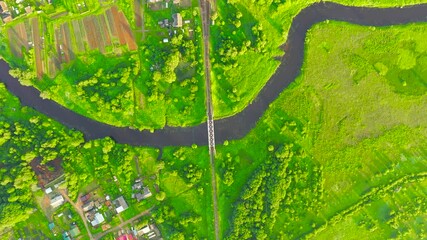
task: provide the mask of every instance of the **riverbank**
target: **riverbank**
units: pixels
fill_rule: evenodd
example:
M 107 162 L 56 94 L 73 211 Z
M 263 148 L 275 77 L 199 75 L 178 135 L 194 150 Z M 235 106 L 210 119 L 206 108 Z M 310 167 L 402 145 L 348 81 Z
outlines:
M 283 90 L 291 84 L 299 74 L 304 58 L 304 42 L 307 31 L 315 24 L 327 20 L 334 20 L 369 26 L 383 26 L 427 21 L 427 4 L 398 8 L 368 8 L 350 7 L 332 3 L 316 3 L 301 11 L 295 18 L 291 26 L 286 44 L 288 50 L 281 60 L 280 66 L 261 91 L 257 98 L 240 113 L 231 117 L 215 121 L 216 143 L 220 144 L 227 140 L 242 138 L 254 127 L 264 112 Z M 153 132 L 143 131 L 127 128 L 116 127 L 98 122 L 75 113 L 50 100 L 42 99 L 38 91 L 31 87 L 22 86 L 19 81 L 8 74 L 9 66 L 2 60 L 0 64 L 0 79 L 6 85 L 7 89 L 20 99 L 23 105 L 29 106 L 69 127 L 84 133 L 86 140 L 110 137 L 118 143 L 133 145 L 140 145 L 156 147 L 173 146 L 207 145 L 207 135 L 205 123 L 193 127 L 177 128 L 168 127 Z

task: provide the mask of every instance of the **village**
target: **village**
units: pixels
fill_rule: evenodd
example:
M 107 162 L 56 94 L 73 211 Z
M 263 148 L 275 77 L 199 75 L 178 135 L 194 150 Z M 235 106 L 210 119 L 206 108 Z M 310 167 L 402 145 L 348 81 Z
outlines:
M 63 12 L 46 13 L 37 6 L 23 5 L 29 3 L 18 0 L 16 2 L 0 1 L 0 14 L 2 29 L 8 38 L 11 57 L 32 63 L 36 78 L 53 78 L 64 69 L 67 64 L 89 52 L 97 51 L 105 55 L 120 55 L 124 53 L 138 51 L 139 45 L 146 40 L 165 47 L 173 45 L 173 37 L 182 34 L 192 40 L 195 29 L 194 14 L 191 0 L 161 0 L 133 1 L 135 22 L 133 23 L 116 4 L 105 5 L 93 14 L 84 11 L 82 15 L 74 15 Z M 162 239 L 162 235 L 156 222 L 151 216 L 151 211 L 158 201 L 155 196 L 160 192 L 158 184 L 147 185 L 149 178 L 140 176 L 135 178 L 130 182 L 122 182 L 115 176 L 108 180 L 110 185 L 120 192 L 124 189 L 131 188 L 131 194 L 118 194 L 102 187 L 95 182 L 80 190 L 77 198 L 68 196 L 67 178 L 62 168 L 62 159 L 56 159 L 47 163 L 42 163 L 42 157 L 33 159 L 30 165 L 39 182 L 33 190 L 40 211 L 49 221 L 46 227 L 55 239 L 94 239 L 111 238 L 123 240 L 130 239 Z M 35 237 L 50 238 L 42 230 L 28 229 L 16 234 L 23 239 Z M 42 4 L 52 4 L 49 0 Z
M 74 202 L 68 197 L 67 192 L 64 172 L 61 166 L 61 160 L 57 159 L 49 162 L 45 164 L 41 164 L 41 158 L 36 158 L 30 164 L 37 177 L 38 183 L 34 190 L 44 192 L 37 201 L 49 220 L 48 228 L 56 238 L 65 240 L 80 239 L 85 239 L 87 234 L 93 239 L 100 239 L 106 235 L 113 236 L 118 240 L 143 239 L 162 239 L 160 231 L 155 223 L 155 219 L 148 218 L 152 207 L 147 207 L 147 210 L 141 213 L 132 214 L 131 218 L 124 220 L 123 214 L 130 208 L 132 204 L 137 204 L 152 197 L 153 195 L 149 187 L 144 184 L 144 180 L 140 178 L 135 179 L 131 186 L 132 192 L 130 199 L 125 199 L 124 195 L 112 196 L 104 193 L 100 186 L 96 184 L 87 189 L 84 193 L 80 194 L 76 202 Z M 117 184 L 117 179 L 114 175 L 112 184 Z M 145 221 L 141 219 L 145 216 Z

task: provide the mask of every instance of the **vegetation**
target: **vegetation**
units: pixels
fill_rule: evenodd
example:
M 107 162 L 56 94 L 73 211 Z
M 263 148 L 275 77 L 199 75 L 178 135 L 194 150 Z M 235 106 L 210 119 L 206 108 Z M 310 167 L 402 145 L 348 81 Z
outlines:
M 133 41 L 138 44 L 135 51 L 122 45 L 118 37 L 108 32 L 109 26 L 103 27 L 102 22 L 110 23 L 108 11 L 114 5 L 106 3 L 105 7 L 100 7 L 98 1 L 92 5 L 87 2 L 87 11 L 83 14 L 68 14 L 50 15 L 43 11 L 37 18 L 41 33 L 29 27 L 34 20 L 33 15 L 26 15 L 15 20 L 2 29 L 0 36 L 0 54 L 15 68 L 11 73 L 20 79 L 21 83 L 34 86 L 42 92 L 42 97 L 52 99 L 64 106 L 87 117 L 116 126 L 128 126 L 140 129 L 159 129 L 165 126 L 186 126 L 201 123 L 205 118 L 205 113 L 203 65 L 201 54 L 201 32 L 198 8 L 195 3 L 190 7 L 180 8 L 175 6 L 160 10 L 153 10 L 145 4 L 140 6 L 144 12 L 144 25 L 142 31 L 140 26 L 136 26 L 134 12 L 134 1 L 120 1 L 119 6 L 126 16 L 131 28 Z M 17 41 L 21 43 L 21 35 L 11 34 L 20 26 L 35 35 L 40 34 L 45 37 L 40 44 L 46 46 L 38 60 L 36 55 L 37 48 L 15 45 Z M 82 41 L 75 33 L 83 35 L 86 23 L 93 23 L 96 30 L 104 35 L 99 40 L 112 38 L 110 45 L 99 44 L 92 48 L 89 36 L 93 33 L 86 31 L 88 41 Z M 180 12 L 184 20 L 191 21 L 180 28 L 161 28 L 158 22 L 168 18 L 172 23 L 172 13 Z M 74 13 L 78 3 L 59 1 L 53 5 L 56 12 L 66 11 Z M 65 31 L 70 28 L 71 34 L 68 40 L 71 44 L 69 53 L 58 32 Z M 44 65 L 42 77 L 37 78 L 38 67 Z M 59 59 L 56 50 L 59 45 L 61 49 Z M 169 40 L 166 44 L 163 39 Z M 24 54 L 20 54 L 22 48 Z
M 363 27 L 337 22 L 326 22 L 315 26 L 308 32 L 306 58 L 301 76 L 277 99 L 249 135 L 242 140 L 230 141 L 217 148 L 219 165 L 221 218 L 230 220 L 222 222 L 223 236 L 232 239 L 298 238 L 321 239 L 337 236 L 348 238 L 359 236 L 359 230 L 364 234 L 380 238 L 395 237 L 425 238 L 425 215 L 427 208 L 423 202 L 426 196 L 424 192 L 415 190 L 425 187 L 426 152 L 424 147 L 427 140 L 425 117 L 421 116 L 427 105 L 424 78 L 426 51 L 424 41 L 425 23 L 381 28 Z M 404 201 L 408 201 L 405 216 L 401 207 Z
M 426 92 L 427 46 L 425 42 L 426 23 L 382 28 L 364 27 L 335 22 L 325 22 L 315 26 L 308 32 L 306 58 L 301 76 L 272 105 L 249 135 L 239 140 L 227 141 L 217 147 L 217 171 L 222 239 L 289 239 L 300 238 L 327 239 L 338 236 L 344 238 L 367 236 L 373 238 L 425 238 L 427 206 L 426 186 L 427 98 Z M 43 238 L 56 239 L 55 233 L 67 230 L 71 221 L 43 210 L 39 201 L 46 194 L 36 186 L 36 176 L 29 163 L 40 156 L 43 164 L 61 158 L 66 180 L 60 187 L 66 189 L 73 202 L 82 194 L 95 191 L 100 195 L 123 196 L 131 206 L 119 216 L 105 215 L 106 222 L 114 226 L 148 209 L 151 213 L 140 222 L 141 227 L 153 219 L 166 239 L 204 239 L 213 236 L 213 218 L 210 167 L 207 147 L 169 147 L 162 150 L 116 144 L 111 138 L 85 141 L 82 134 L 69 129 L 29 108 L 23 106 L 0 83 L 0 233 L 1 238 Z M 170 45 L 161 42 L 166 33 L 140 35 L 145 41 L 140 44 L 137 52 L 125 51 L 113 58 L 95 51 L 77 57 L 56 76 L 55 81 L 46 77 L 37 82 L 31 65 L 13 71 L 24 84 L 34 84 L 43 91 L 42 96 L 56 100 L 78 112 L 117 125 L 129 125 L 141 128 L 160 128 L 164 126 L 193 124 L 204 120 L 202 77 L 199 38 L 192 39 L 186 29 L 170 39 Z M 228 7 L 219 0 L 220 14 L 214 17 L 218 24 L 213 30 L 221 38 L 214 40 L 215 55 L 214 72 L 216 77 L 217 105 L 224 116 L 235 112 L 250 101 L 277 65 L 272 57 L 282 54 L 276 49 L 290 19 L 279 17 L 286 9 L 286 16 L 294 16 L 306 3 L 282 3 L 278 1 L 259 1 L 255 3 L 230 1 Z M 246 88 L 227 87 L 240 79 L 228 77 L 240 73 L 250 74 L 260 68 L 258 86 L 241 84 Z M 132 185 L 139 177 L 155 196 L 139 202 L 132 198 Z M 171 13 L 161 10 L 147 14 L 147 27 L 157 27 L 157 20 Z M 66 203 L 54 212 L 70 212 L 84 235 L 85 230 L 71 204 Z M 184 17 L 197 17 L 199 13 L 193 10 L 183 11 Z M 0 51 L 7 53 L 4 36 L 0 37 Z M 72 13 L 73 1 L 67 4 L 57 4 Z M 48 230 L 47 225 L 51 220 L 58 223 L 54 230 Z M 237 32 L 228 36 L 219 34 L 221 30 Z M 231 91 L 219 92 L 220 85 Z M 227 96 L 223 103 L 217 99 L 222 95 Z M 90 228 L 95 235 L 103 230 Z M 236 66 L 235 72 L 224 68 Z M 201 30 L 195 27 L 195 37 Z M 271 18 L 261 19 L 262 14 Z M 22 66 L 18 60 L 14 66 Z
M 158 210 L 154 216 L 157 222 L 162 223 L 161 231 L 167 238 L 178 239 L 209 239 L 213 234 L 213 219 L 209 164 L 208 160 L 209 158 L 207 148 L 174 147 L 172 148 L 165 148 L 162 157 L 165 163 L 165 171 L 160 175 L 161 180 L 160 185 L 165 187 L 163 190 L 166 196 Z
M 318 1 L 317 0 L 303 1 L 265 0 L 259 1 L 230 0 L 226 1 L 217 1 L 217 13 L 211 16 L 215 24 L 211 27 L 212 55 L 212 68 L 214 77 L 213 86 L 213 95 L 215 114 L 215 118 L 221 118 L 235 114 L 243 110 L 257 95 L 279 65 L 279 61 L 274 58 L 284 55 L 279 47 L 285 43 L 292 20 L 302 9 Z M 420 3 L 426 2 L 422 0 L 406 1 L 402 0 L 394 1 L 387 0 L 371 1 L 360 0 L 356 1 L 344 0 L 336 0 L 337 3 L 354 6 L 363 6 L 386 7 Z

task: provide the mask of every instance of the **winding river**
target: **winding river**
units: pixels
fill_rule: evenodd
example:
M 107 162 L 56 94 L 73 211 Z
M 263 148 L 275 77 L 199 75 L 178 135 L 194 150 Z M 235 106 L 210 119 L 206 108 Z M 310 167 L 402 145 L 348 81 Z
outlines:
M 252 129 L 268 107 L 279 95 L 300 73 L 304 58 L 304 44 L 307 31 L 315 24 L 329 19 L 370 26 L 383 26 L 421 22 L 427 22 L 427 4 L 418 5 L 401 8 L 376 8 L 350 7 L 328 2 L 312 4 L 300 12 L 293 20 L 286 44 L 288 50 L 282 58 L 280 65 L 274 74 L 260 92 L 254 101 L 241 112 L 233 116 L 215 121 L 215 133 L 216 143 L 220 144 L 226 140 L 238 139 L 243 137 Z M 140 146 L 162 147 L 167 146 L 188 146 L 192 144 L 207 145 L 208 140 L 206 127 L 206 123 L 192 127 L 178 128 L 169 127 L 153 132 L 136 130 L 123 127 L 116 127 L 95 121 L 72 111 L 51 100 L 41 99 L 39 90 L 21 85 L 18 80 L 9 75 L 9 65 L 4 61 L 0 59 L 0 79 L 11 93 L 18 97 L 23 105 L 31 107 L 40 112 L 71 128 L 83 132 L 86 140 L 90 140 L 109 136 L 119 143 Z

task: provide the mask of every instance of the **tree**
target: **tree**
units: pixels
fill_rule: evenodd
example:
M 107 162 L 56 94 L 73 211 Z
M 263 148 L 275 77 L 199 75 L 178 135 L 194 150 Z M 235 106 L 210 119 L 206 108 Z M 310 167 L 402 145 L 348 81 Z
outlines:
M 161 201 L 163 201 L 164 200 L 166 196 L 165 192 L 161 191 L 160 192 L 156 194 L 156 200 Z

